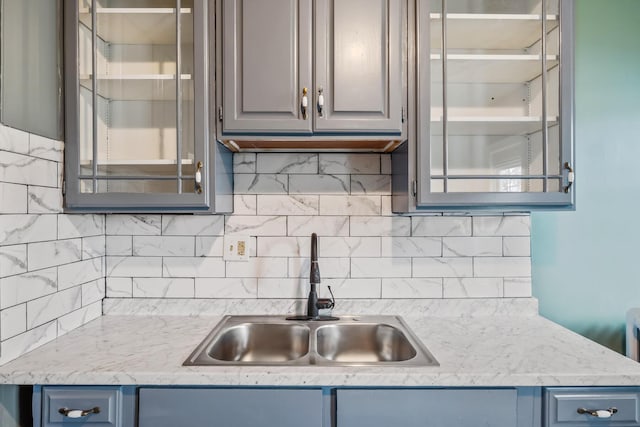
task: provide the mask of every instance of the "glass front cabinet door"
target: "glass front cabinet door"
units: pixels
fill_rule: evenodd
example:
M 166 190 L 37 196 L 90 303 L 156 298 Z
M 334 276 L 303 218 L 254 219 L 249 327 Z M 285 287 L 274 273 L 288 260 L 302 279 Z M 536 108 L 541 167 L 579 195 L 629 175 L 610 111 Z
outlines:
M 485 208 L 511 210 L 543 208 L 570 208 L 573 203 L 573 0 L 418 0 L 415 4 L 415 89 L 416 97 L 413 112 L 413 135 L 394 157 L 394 167 L 407 172 L 395 175 L 394 211 Z
M 207 60 L 207 0 L 65 0 L 65 40 L 66 152 L 65 200 L 67 210 L 123 211 L 166 210 L 211 211 L 214 205 L 212 168 L 218 149 L 213 139 L 210 151 L 209 134 Z

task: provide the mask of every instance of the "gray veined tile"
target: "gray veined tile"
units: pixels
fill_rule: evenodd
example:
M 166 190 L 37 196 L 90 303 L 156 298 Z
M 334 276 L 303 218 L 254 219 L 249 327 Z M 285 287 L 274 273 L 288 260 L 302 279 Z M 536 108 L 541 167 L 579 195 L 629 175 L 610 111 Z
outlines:
M 65 290 L 27 302 L 27 327 L 31 329 L 38 326 L 56 319 L 81 307 L 82 303 L 81 299 L 82 287 L 74 287 L 69 289 Z
M 58 164 L 55 162 L 15 153 L 9 152 L 2 152 L 0 159 L 0 181 L 10 183 L 31 185 L 49 187 L 58 187 Z
M 382 279 L 382 298 L 387 299 L 401 298 L 402 299 L 438 299 L 443 298 L 443 279 L 439 278 L 390 278 L 386 279 Z
M 279 236 L 286 235 L 287 223 L 287 218 L 284 216 L 229 216 L 226 220 L 226 234 L 244 234 L 252 236 Z
M 47 295 L 57 292 L 57 268 L 50 268 L 44 270 L 36 271 L 0 279 L 0 308 L 4 309 L 11 306 L 22 303 Z
M 0 246 L 0 278 L 3 277 L 10 276 L 26 272 L 27 270 L 27 247 L 24 243 L 23 245 Z
M 106 215 L 106 235 L 161 235 L 161 215 Z
M 59 233 L 58 238 L 65 239 L 79 237 L 85 237 L 96 236 L 105 234 L 105 215 L 93 214 L 79 215 L 75 214 L 73 215 L 58 215 L 58 225 Z
M 234 194 L 287 194 L 289 189 L 288 182 L 288 175 L 276 174 L 234 174 Z
M 189 236 L 219 236 L 224 234 L 224 216 L 216 215 L 203 215 L 199 216 L 183 215 L 162 215 L 162 235 Z
M 29 330 L 12 338 L 2 342 L 2 354 L 0 358 L 0 365 L 1 365 L 22 355 L 53 340 L 57 337 L 57 321 L 52 321 L 45 324 Z
M 429 216 L 427 217 L 412 217 L 412 236 L 434 237 L 447 236 L 472 236 L 472 217 L 436 216 Z
M 381 214 L 381 200 L 380 196 L 369 196 L 365 195 L 359 196 L 338 196 L 322 195 L 320 198 L 320 215 L 360 215 L 364 216 Z
M 311 195 L 334 194 L 348 194 L 350 191 L 350 179 L 349 175 L 325 174 L 327 175 L 289 175 L 289 194 L 307 194 Z
M 26 214 L 28 211 L 28 195 L 27 186 L 24 185 L 4 183 L 0 182 L 0 214 Z
M 195 294 L 194 282 L 194 278 L 165 278 L 159 279 L 133 278 L 133 296 L 136 298 L 194 298 Z
M 133 256 L 195 256 L 195 236 L 133 236 Z
M 206 278 L 195 278 L 195 298 L 232 298 L 253 299 L 257 298 L 258 294 L 257 286 L 258 278 L 221 278 L 213 280 Z
M 28 193 L 28 209 L 29 213 L 58 213 L 62 212 L 62 204 L 63 202 L 61 189 L 54 188 L 30 186 Z
M 234 174 L 247 173 L 251 174 L 256 172 L 256 153 L 235 153 L 233 157 L 233 170 Z
M 287 225 L 287 235 L 292 236 L 310 236 L 315 232 L 319 236 L 349 236 L 349 216 L 293 216 L 288 218 Z
M 381 169 L 380 154 L 367 154 L 335 153 L 329 154 L 319 154 L 319 170 L 321 174 L 380 174 Z
M 258 215 L 317 215 L 319 211 L 319 196 L 303 195 L 257 195 L 257 211 Z
M 529 236 L 531 231 L 530 216 L 526 215 L 521 215 L 517 216 L 499 216 L 477 217 L 473 217 L 473 232 L 474 236 Z
M 318 153 L 257 153 L 257 173 L 261 174 L 265 173 L 270 174 L 318 174 Z
M 64 143 L 60 141 L 33 134 L 29 134 L 29 155 L 36 157 L 42 158 L 60 163 L 63 161 Z
M 356 195 L 360 194 L 391 195 L 391 175 L 351 175 L 351 194 Z
M 0 150 L 4 150 L 10 152 L 25 154 L 29 154 L 29 133 L 13 128 L 6 126 L 0 124 Z
M 70 239 L 68 240 L 60 240 L 48 242 L 32 243 L 28 244 L 28 267 L 30 271 L 42 269 L 48 267 L 65 264 L 82 260 L 82 243 L 81 239 Z
M 0 245 L 7 245 L 55 240 L 57 237 L 57 215 L 52 214 L 50 215 L 0 215 Z

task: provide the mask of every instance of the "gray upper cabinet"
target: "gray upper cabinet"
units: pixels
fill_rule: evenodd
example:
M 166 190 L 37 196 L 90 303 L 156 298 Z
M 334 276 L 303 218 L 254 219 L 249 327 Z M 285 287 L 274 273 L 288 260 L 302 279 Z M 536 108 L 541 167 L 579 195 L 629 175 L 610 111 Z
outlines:
M 232 190 L 231 154 L 211 138 L 215 121 L 210 118 L 209 75 L 209 41 L 214 32 L 209 26 L 208 0 L 81 0 L 64 2 L 65 24 L 65 100 L 66 104 L 65 185 L 65 208 L 69 211 L 124 212 L 158 211 L 195 212 L 230 211 Z
M 520 0 L 509 2 L 482 0 L 471 2 L 459 0 L 416 0 L 410 13 L 416 26 L 411 29 L 416 55 L 410 56 L 409 73 L 410 93 L 417 93 L 409 107 L 409 141 L 393 153 L 393 211 L 398 212 L 492 209 L 508 211 L 542 208 L 571 208 L 574 202 L 573 177 L 574 90 L 573 85 L 573 0 Z
M 267 2 L 256 0 L 221 0 L 218 11 L 220 39 L 218 48 L 221 64 L 217 81 L 223 85 L 218 98 L 219 128 L 218 138 L 233 149 L 307 149 L 311 148 L 389 150 L 398 145 L 405 137 L 404 115 L 407 95 L 405 67 L 406 63 L 406 2 L 402 0 L 276 0 Z

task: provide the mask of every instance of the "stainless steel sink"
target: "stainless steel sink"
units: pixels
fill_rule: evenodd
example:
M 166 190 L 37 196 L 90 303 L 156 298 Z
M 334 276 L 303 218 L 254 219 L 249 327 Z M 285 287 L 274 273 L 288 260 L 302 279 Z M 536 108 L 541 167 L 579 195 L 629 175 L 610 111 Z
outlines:
M 399 316 L 343 316 L 338 320 L 322 322 L 312 321 L 292 321 L 280 316 L 225 316 L 184 363 L 185 366 L 215 365 L 272 366 L 302 366 L 306 365 L 341 366 L 438 366 L 437 362 Z

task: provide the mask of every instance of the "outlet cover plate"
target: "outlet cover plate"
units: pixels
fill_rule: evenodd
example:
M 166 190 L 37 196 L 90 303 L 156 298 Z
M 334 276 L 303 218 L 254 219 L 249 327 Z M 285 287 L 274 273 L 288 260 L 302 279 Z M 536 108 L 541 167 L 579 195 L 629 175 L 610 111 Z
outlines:
M 250 244 L 250 240 L 249 236 L 239 235 L 224 235 L 224 250 L 223 255 L 225 261 L 249 261 Z

